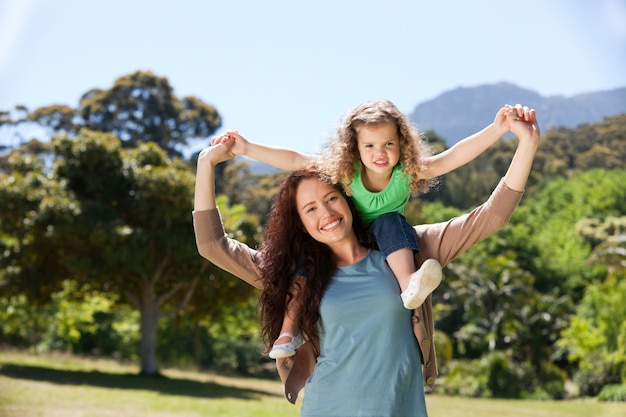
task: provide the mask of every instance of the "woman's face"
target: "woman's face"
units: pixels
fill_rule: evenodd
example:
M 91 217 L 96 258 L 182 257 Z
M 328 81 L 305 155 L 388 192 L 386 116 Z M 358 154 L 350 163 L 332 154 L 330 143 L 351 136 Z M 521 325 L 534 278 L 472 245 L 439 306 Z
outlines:
M 342 193 L 335 188 L 314 178 L 303 179 L 298 187 L 296 194 L 296 205 L 301 220 L 307 232 L 316 240 L 329 246 L 342 241 L 356 239 L 352 226 L 353 217 L 348 204 Z

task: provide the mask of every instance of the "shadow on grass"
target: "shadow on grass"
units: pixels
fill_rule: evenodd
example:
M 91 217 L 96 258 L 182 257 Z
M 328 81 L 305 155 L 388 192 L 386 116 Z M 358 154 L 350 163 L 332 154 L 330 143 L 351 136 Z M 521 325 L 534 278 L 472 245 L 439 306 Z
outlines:
M 95 387 L 136 390 L 148 390 L 168 395 L 175 395 L 205 398 L 229 398 L 257 400 L 259 396 L 268 396 L 279 397 L 276 393 L 266 391 L 227 386 L 210 382 L 205 382 L 161 376 L 149 376 L 134 374 L 127 374 L 109 373 L 97 371 L 80 371 L 62 370 L 37 366 L 5 364 L 0 364 L 0 375 L 11 378 L 48 382 L 63 385 L 86 385 Z

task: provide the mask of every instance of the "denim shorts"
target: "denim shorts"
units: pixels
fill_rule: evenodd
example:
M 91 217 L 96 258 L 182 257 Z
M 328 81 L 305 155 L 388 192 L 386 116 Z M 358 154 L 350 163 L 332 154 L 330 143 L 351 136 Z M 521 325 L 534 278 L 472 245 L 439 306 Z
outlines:
M 386 259 L 390 254 L 400 249 L 409 248 L 415 252 L 419 251 L 419 247 L 417 241 L 414 229 L 402 214 L 395 212 L 381 214 L 373 221 L 369 227 L 369 231 L 377 243 L 380 250 Z

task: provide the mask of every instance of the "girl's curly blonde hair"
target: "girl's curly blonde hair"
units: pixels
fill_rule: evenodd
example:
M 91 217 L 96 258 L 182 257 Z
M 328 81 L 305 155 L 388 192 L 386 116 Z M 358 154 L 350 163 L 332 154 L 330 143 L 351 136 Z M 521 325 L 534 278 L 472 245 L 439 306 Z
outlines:
M 368 125 L 393 124 L 397 127 L 400 144 L 400 156 L 399 163 L 404 165 L 403 174 L 410 177 L 410 188 L 412 193 L 423 192 L 429 188 L 430 183 L 425 171 L 424 159 L 433 154 L 427 142 L 422 136 L 415 125 L 389 100 L 382 100 L 363 103 L 347 114 L 337 133 L 337 137 L 326 144 L 320 167 L 329 175 L 332 181 L 343 184 L 348 195 L 353 194 L 350 185 L 355 173 L 355 162 L 360 160 L 357 139 L 357 131 L 359 127 Z

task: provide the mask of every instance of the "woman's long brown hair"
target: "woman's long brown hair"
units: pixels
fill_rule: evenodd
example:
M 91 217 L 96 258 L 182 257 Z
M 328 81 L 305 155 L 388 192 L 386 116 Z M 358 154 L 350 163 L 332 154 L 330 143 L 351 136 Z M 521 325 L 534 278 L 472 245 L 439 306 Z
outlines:
M 328 246 L 315 240 L 305 231 L 296 206 L 296 196 L 298 187 L 303 180 L 313 178 L 326 183 L 337 189 L 347 201 L 353 216 L 353 225 L 358 241 L 365 246 L 371 248 L 373 244 L 357 216 L 355 207 L 339 185 L 331 183 L 328 177 L 312 166 L 306 169 L 292 172 L 282 183 L 274 202 L 265 228 L 264 239 L 260 249 L 262 260 L 260 266 L 264 289 L 261 295 L 259 305 L 261 317 L 261 335 L 268 350 L 279 336 L 288 302 L 297 294 L 300 306 L 300 330 L 307 339 L 315 342 L 319 340 L 318 324 L 320 303 L 325 289 L 336 269 L 333 253 Z M 294 280 L 297 267 L 303 262 L 306 278 Z M 300 285 L 300 289 L 295 289 L 293 285 Z

